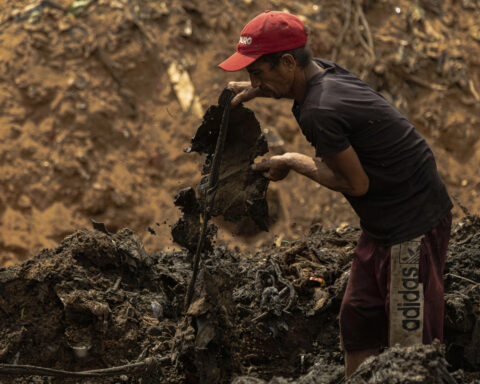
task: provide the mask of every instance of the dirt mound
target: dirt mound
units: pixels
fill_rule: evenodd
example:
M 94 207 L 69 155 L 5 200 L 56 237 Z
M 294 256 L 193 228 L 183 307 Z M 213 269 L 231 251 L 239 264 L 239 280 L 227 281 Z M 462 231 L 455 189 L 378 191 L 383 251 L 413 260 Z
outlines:
M 394 347 L 375 358 L 372 358 L 365 362 L 351 378 L 348 382 L 352 384 L 377 383 L 408 383 L 455 384 L 456 382 L 447 370 L 448 364 L 444 358 L 438 344 L 423 346 L 417 346 L 405 348 Z
M 104 368 L 147 361 L 147 358 L 164 359 L 158 382 L 228 383 L 238 376 L 247 376 L 252 383 L 284 377 L 306 382 L 337 383 L 343 373 L 343 355 L 339 348 L 338 312 L 348 276 L 352 253 L 359 235 L 359 228 L 347 227 L 325 230 L 313 226 L 309 235 L 293 242 L 265 248 L 254 254 L 242 254 L 217 245 L 205 260 L 196 285 L 192 304 L 183 315 L 183 301 L 191 275 L 191 263 L 187 251 L 147 253 L 139 238 L 127 228 L 113 235 L 98 231 L 81 230 L 65 238 L 56 249 L 43 251 L 24 263 L 0 270 L 0 363 L 35 365 L 73 371 Z M 478 260 L 480 220 L 474 215 L 456 224 L 450 247 L 446 275 L 446 354 L 450 370 L 459 383 L 469 383 L 475 378 L 480 379 L 479 328 L 480 266 Z M 449 378 L 437 347 L 422 347 L 406 357 L 396 348 L 371 363 L 374 372 L 386 372 L 392 354 L 410 365 L 415 353 L 424 353 L 416 364 L 423 373 L 436 371 Z M 140 382 L 142 373 L 125 372 L 130 383 Z M 357 379 L 368 380 L 366 370 Z M 117 382 L 115 378 L 105 378 L 101 382 Z M 308 377 L 317 377 L 318 381 L 309 381 Z M 10 377 L 9 381 L 22 382 Z
M 52 367 L 61 366 L 66 369 L 76 369 L 80 366 L 90 367 L 128 360 L 135 360 L 141 353 L 151 327 L 176 315 L 172 300 L 175 295 L 172 289 L 177 284 L 176 277 L 164 265 L 159 271 L 155 266 L 156 260 L 146 253 L 139 239 L 128 229 L 111 236 L 99 232 L 79 231 L 68 237 L 54 251 L 45 251 L 23 264 L 2 271 L 0 280 L 2 284 L 2 312 L 8 316 L 2 316 L 2 361 L 19 361 Z M 158 333 L 157 340 L 163 338 Z M 169 328 L 165 322 L 165 331 Z
M 183 153 L 200 121 L 204 108 L 213 103 L 229 80 L 246 79 L 246 73 L 226 74 L 215 66 L 232 52 L 244 23 L 265 9 L 287 10 L 304 18 L 311 31 L 310 42 L 316 55 L 336 60 L 366 80 L 412 120 L 434 148 L 442 175 L 448 186 L 473 213 L 478 212 L 480 181 L 474 165 L 480 162 L 478 108 L 480 97 L 478 8 L 473 1 L 408 1 L 358 2 L 350 0 L 299 3 L 295 1 L 203 1 L 104 0 L 10 1 L 0 0 L 0 126 L 0 264 L 9 265 L 32 256 L 45 247 L 52 247 L 79 227 L 89 227 L 91 218 L 105 223 L 114 231 L 127 226 L 136 231 L 150 251 L 171 247 L 169 231 L 163 224 L 173 224 L 180 215 L 171 200 L 178 190 L 198 184 L 199 177 L 196 156 Z M 357 219 L 345 199 L 293 174 L 281 184 L 270 187 L 270 205 L 276 208 L 278 219 L 269 234 L 255 237 L 220 231 L 220 240 L 251 248 L 274 241 L 275 237 L 290 239 L 302 236 L 314 222 L 325 225 L 356 224 Z M 291 101 L 258 100 L 250 104 L 276 151 L 298 151 L 314 154 L 300 133 L 290 111 Z
M 445 269 L 445 301 L 446 305 L 445 312 L 445 338 L 449 341 L 447 349 L 447 357 L 454 367 L 477 370 L 480 366 L 480 271 L 478 267 L 480 258 L 480 220 L 478 216 L 471 216 L 466 218 L 453 228 L 453 241 L 450 246 Z
M 448 364 L 444 357 L 439 342 L 432 345 L 421 345 L 410 347 L 394 347 L 378 356 L 367 359 L 345 383 L 354 384 L 415 384 L 456 384 L 454 377 L 447 371 Z M 319 384 L 340 382 L 338 368 L 327 366 L 322 359 L 314 365 L 309 373 L 294 380 L 275 378 L 269 381 L 270 384 Z M 234 380 L 232 384 L 266 384 L 264 380 L 248 377 L 240 377 Z

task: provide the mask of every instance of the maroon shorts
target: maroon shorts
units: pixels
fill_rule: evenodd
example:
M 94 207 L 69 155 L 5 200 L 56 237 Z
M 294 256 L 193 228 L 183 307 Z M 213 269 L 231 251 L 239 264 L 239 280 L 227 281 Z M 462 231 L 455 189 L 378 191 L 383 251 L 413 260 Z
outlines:
M 340 326 L 342 345 L 345 350 L 360 350 L 388 346 L 389 285 L 390 275 L 390 255 L 391 247 L 379 246 L 362 233 L 357 245 L 354 256 L 349 278 L 340 311 Z M 424 319 L 423 342 L 429 345 L 435 338 L 443 341 L 444 299 L 444 293 L 443 274 L 451 227 L 452 217 L 450 212 L 439 224 L 435 229 L 424 235 L 421 242 L 419 268 L 419 281 L 424 285 Z

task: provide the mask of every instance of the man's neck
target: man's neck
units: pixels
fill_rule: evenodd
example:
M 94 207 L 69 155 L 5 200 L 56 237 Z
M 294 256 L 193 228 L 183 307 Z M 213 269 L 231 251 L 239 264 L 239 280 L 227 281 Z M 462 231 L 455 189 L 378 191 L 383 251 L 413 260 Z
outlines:
M 318 73 L 323 71 L 324 69 L 320 67 L 317 63 L 312 60 L 308 65 L 304 68 L 297 67 L 295 77 L 295 81 L 293 87 L 293 92 L 295 101 L 299 104 L 302 104 L 306 96 L 307 86 L 309 80 Z

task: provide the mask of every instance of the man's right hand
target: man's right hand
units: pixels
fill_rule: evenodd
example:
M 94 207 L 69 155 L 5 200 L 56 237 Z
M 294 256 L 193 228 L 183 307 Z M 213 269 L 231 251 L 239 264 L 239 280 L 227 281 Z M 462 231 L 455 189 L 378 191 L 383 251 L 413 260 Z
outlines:
M 252 170 L 257 171 L 263 172 L 265 177 L 272 181 L 279 181 L 284 179 L 288 174 L 290 170 L 289 160 L 288 159 L 290 155 L 288 152 L 287 154 L 281 155 L 273 156 L 268 159 L 262 159 L 262 161 L 251 165 Z
M 239 104 L 250 100 L 256 97 L 262 96 L 262 92 L 260 88 L 252 88 L 251 83 L 247 81 L 242 82 L 229 82 L 227 86 L 229 88 L 236 94 L 231 102 L 232 107 L 239 105 Z

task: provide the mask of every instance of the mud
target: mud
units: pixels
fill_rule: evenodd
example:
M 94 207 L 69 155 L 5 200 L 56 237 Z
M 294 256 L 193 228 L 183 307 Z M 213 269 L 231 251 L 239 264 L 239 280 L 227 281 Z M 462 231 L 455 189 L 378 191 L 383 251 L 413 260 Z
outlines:
M 317 226 L 305 238 L 264 248 L 253 254 L 218 246 L 204 259 L 191 306 L 183 314 L 183 298 L 192 273 L 188 251 L 148 253 L 136 234 L 127 228 L 110 235 L 98 230 L 80 230 L 65 238 L 56 249 L 45 250 L 24 263 L 0 270 L 0 363 L 26 364 L 76 371 L 117 366 L 145 360 L 150 357 L 167 358 L 168 362 L 161 367 L 155 382 L 224 383 L 260 383 L 264 382 L 337 383 L 343 376 L 343 354 L 339 347 L 338 314 L 359 229 L 348 226 L 335 229 L 323 229 Z M 456 224 L 453 229 L 445 278 L 446 282 L 445 346 L 421 347 L 417 349 L 391 349 L 370 362 L 351 382 L 395 382 L 470 383 L 480 379 L 479 332 L 480 266 L 478 262 L 480 219 L 471 215 Z M 1 382 L 64 382 L 58 379 L 36 378 L 21 379 L 3 376 Z M 129 383 L 140 383 L 143 372 L 122 376 Z M 94 382 L 116 383 L 119 377 L 98 379 Z M 382 381 L 386 376 L 400 381 Z
M 183 214 L 172 227 L 171 231 L 173 240 L 180 245 L 188 249 L 193 255 L 196 251 L 201 233 L 201 223 L 200 218 L 202 213 L 201 208 L 193 188 L 189 187 L 180 191 L 175 197 L 175 205 L 180 207 Z M 215 234 L 217 233 L 218 228 L 214 224 L 209 222 L 206 229 L 204 244 L 204 251 L 211 252 Z
M 354 384 L 379 383 L 391 384 L 396 383 L 411 384 L 415 383 L 422 384 L 433 383 L 444 384 L 456 384 L 454 376 L 448 372 L 448 364 L 444 357 L 444 352 L 439 343 L 431 345 L 421 345 L 410 347 L 394 347 L 376 357 L 371 357 L 365 361 L 346 383 Z M 340 382 L 338 378 L 341 374 L 338 367 L 326 366 L 325 362 L 321 360 L 316 362 L 309 373 L 294 380 L 290 380 L 280 377 L 272 379 L 267 383 L 274 384 L 285 384 L 289 383 L 308 384 Z M 250 377 L 238 377 L 231 384 L 265 384 L 266 381 Z
M 261 173 L 253 171 L 251 167 L 256 157 L 261 156 L 268 152 L 268 146 L 259 124 L 252 111 L 242 106 L 238 106 L 230 111 L 226 139 L 221 157 L 218 184 L 216 188 L 211 215 L 215 217 L 221 215 L 225 220 L 238 223 L 241 219 L 250 218 L 260 230 L 268 230 L 269 220 L 266 193 L 269 182 Z M 223 108 L 216 106 L 210 106 L 203 118 L 203 122 L 192 139 L 188 151 L 206 154 L 202 169 L 202 175 L 210 175 L 213 164 L 215 148 L 222 119 Z M 207 203 L 208 176 L 204 176 L 197 187 L 200 199 L 200 205 L 204 207 Z
M 224 107 L 219 104 L 210 106 L 204 116 L 201 125 L 192 139 L 190 147 L 186 148 L 187 153 L 196 152 L 205 155 L 202 168 L 202 178 L 196 188 L 199 197 L 191 186 L 182 190 L 175 196 L 175 205 L 179 207 L 183 214 L 172 227 L 172 238 L 178 244 L 188 249 L 191 253 L 195 253 L 201 234 L 201 221 L 220 216 L 235 225 L 238 233 L 254 233 L 262 230 L 267 231 L 269 223 L 268 204 L 266 198 L 269 181 L 260 173 L 252 171 L 251 167 L 255 158 L 268 152 L 267 142 L 252 111 L 242 106 L 237 107 L 229 112 L 223 123 Z M 212 223 L 208 222 L 205 237 L 204 249 L 210 252 L 218 227 Z M 224 141 L 218 138 L 222 124 L 225 124 L 226 133 Z M 220 96 L 221 99 L 229 91 L 224 90 Z
M 221 91 L 230 80 L 247 80 L 247 73 L 225 73 L 215 66 L 233 52 L 239 33 L 246 21 L 266 9 L 284 9 L 303 17 L 310 30 L 310 41 L 315 55 L 335 60 L 367 81 L 411 119 L 434 149 L 440 172 L 449 189 L 475 214 L 479 209 L 479 106 L 480 93 L 478 20 L 480 12 L 474 1 L 364 1 L 362 9 L 369 26 L 368 30 L 362 25 L 358 8 L 349 0 L 320 2 L 223 0 L 214 2 L 177 0 L 161 2 L 150 0 L 95 0 L 72 8 L 73 0 L 44 1 L 37 7 L 28 0 L 0 1 L 0 241 L 0 265 L 11 265 L 35 255 L 43 248 L 54 247 L 67 235 L 79 228 L 90 228 L 90 218 L 103 223 L 114 232 L 125 226 L 134 229 L 149 251 L 177 249 L 171 240 L 169 227 L 182 216 L 171 200 L 180 189 L 199 184 L 198 155 L 184 153 L 207 107 L 215 103 Z M 312 224 L 338 226 L 343 223 L 358 224 L 355 214 L 343 198 L 297 175 L 290 175 L 283 182 L 269 186 L 270 232 L 237 234 L 237 227 L 219 230 L 218 241 L 253 250 L 278 238 L 293 240 L 304 235 Z M 293 151 L 314 154 L 302 136 L 290 112 L 291 102 L 264 99 L 247 104 L 255 113 L 274 153 Z M 370 31 L 374 54 L 364 46 Z M 464 215 L 456 206 L 453 216 L 457 219 Z M 178 89 L 188 91 L 179 98 Z
M 453 232 L 454 243 L 450 245 L 445 272 L 445 302 L 446 306 L 445 313 L 445 337 L 449 342 L 447 348 L 447 357 L 453 366 L 459 368 L 479 370 L 480 364 L 480 282 L 480 271 L 478 267 L 480 232 L 480 221 L 478 216 L 470 216 L 456 226 Z
M 257 233 L 261 230 L 267 231 L 269 224 L 268 204 L 266 198 L 269 181 L 260 172 L 254 172 L 251 168 L 255 158 L 268 152 L 267 142 L 261 131 L 260 126 L 252 111 L 242 106 L 238 106 L 230 111 L 228 119 L 225 123 L 226 134 L 222 151 L 215 156 L 224 109 L 221 105 L 211 105 L 205 114 L 201 125 L 192 139 L 190 147 L 185 150 L 189 153 L 194 152 L 205 154 L 202 169 L 202 178 L 196 188 L 199 198 L 192 187 L 181 190 L 175 197 L 175 205 L 180 207 L 183 214 L 172 227 L 172 237 L 175 242 L 195 253 L 200 234 L 201 222 L 200 217 L 205 218 L 208 210 L 208 218 L 220 216 L 225 220 L 234 223 L 237 233 Z M 206 237 L 206 249 L 211 250 L 212 238 L 217 232 L 217 227 L 210 222 Z M 210 179 L 213 175 L 213 169 L 215 160 L 219 165 L 217 182 L 211 186 Z

